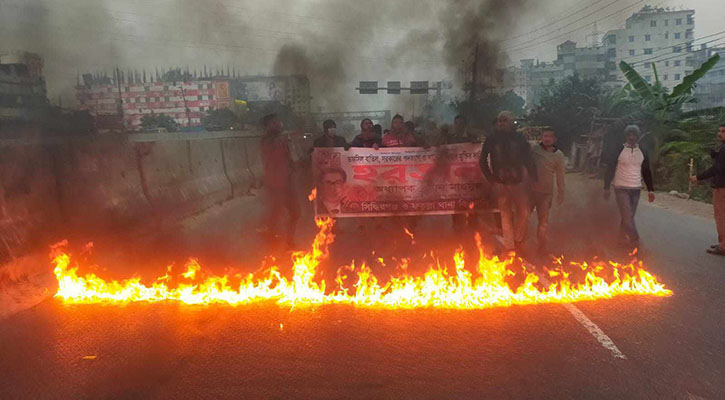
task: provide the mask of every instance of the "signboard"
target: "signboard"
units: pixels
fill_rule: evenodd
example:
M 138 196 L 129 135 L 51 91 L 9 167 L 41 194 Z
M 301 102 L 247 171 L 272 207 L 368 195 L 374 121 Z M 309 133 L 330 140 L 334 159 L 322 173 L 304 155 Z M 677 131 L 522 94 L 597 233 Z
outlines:
M 411 81 L 411 88 L 410 93 L 413 94 L 427 94 L 428 92 L 429 84 L 428 86 L 428 81 Z
M 400 94 L 401 92 L 401 85 L 400 81 L 388 81 L 387 86 L 387 93 L 390 94 Z
M 378 82 L 376 81 L 360 81 L 359 84 L 359 93 L 362 94 L 377 94 L 378 92 Z
M 479 165 L 481 144 L 466 143 L 427 148 L 382 148 L 377 150 L 365 148 L 352 148 L 346 151 L 342 148 L 315 148 L 313 154 L 313 177 L 316 185 L 315 212 L 317 216 L 348 217 L 364 217 L 398 215 L 432 215 L 462 213 L 472 208 L 474 203 L 483 197 L 487 187 Z

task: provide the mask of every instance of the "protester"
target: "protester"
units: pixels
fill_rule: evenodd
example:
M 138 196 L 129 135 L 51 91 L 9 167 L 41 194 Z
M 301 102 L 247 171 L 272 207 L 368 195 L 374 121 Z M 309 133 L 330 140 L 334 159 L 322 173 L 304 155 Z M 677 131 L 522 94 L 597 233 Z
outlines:
M 383 137 L 382 141 L 383 147 L 414 147 L 418 146 L 417 139 L 415 135 L 407 130 L 403 117 L 397 113 L 392 119 L 391 131 Z
M 323 122 L 323 135 L 314 140 L 313 147 L 318 148 L 349 147 L 346 141 L 343 137 L 337 135 L 336 123 L 332 120 L 327 120 Z
M 693 184 L 703 180 L 712 179 L 714 215 L 718 234 L 718 244 L 712 246 L 706 251 L 709 253 L 723 256 L 725 253 L 725 122 L 719 126 L 717 138 L 720 142 L 718 148 L 712 153 L 713 161 L 713 166 L 700 174 L 690 178 Z
M 261 147 L 264 175 L 264 179 L 267 232 L 270 239 L 284 235 L 288 246 L 293 247 L 296 227 L 300 212 L 293 178 L 293 161 L 289 147 L 289 139 L 282 135 L 283 124 L 276 114 L 270 114 L 263 117 L 261 122 L 265 133 L 261 140 Z M 278 228 L 278 220 L 284 209 L 288 211 L 289 221 L 286 232 L 280 232 Z
M 376 124 L 372 127 L 375 129 L 373 129 L 376 136 L 382 141 L 383 134 L 383 130 L 382 125 L 378 124 Z
M 374 126 L 371 120 L 366 118 L 361 121 L 361 133 L 356 136 L 351 143 L 351 147 L 356 147 L 371 148 L 378 149 L 382 144 L 382 138 L 377 135 L 374 130 Z
M 564 178 L 565 156 L 556 146 L 557 137 L 553 129 L 547 128 L 542 131 L 541 142 L 531 148 L 537 171 L 537 181 L 532 184 L 531 203 L 531 211 L 535 209 L 538 217 L 537 236 L 538 249 L 540 254 L 547 254 L 547 229 L 550 209 L 552 205 L 554 189 L 554 180 L 556 180 L 557 196 L 557 202 L 560 206 L 564 202 L 565 185 Z
M 527 189 L 528 180 L 536 181 L 537 175 L 536 167 L 532 158 L 530 146 L 524 136 L 515 130 L 514 115 L 509 111 L 501 111 L 497 117 L 494 133 L 487 138 L 483 145 L 480 160 L 480 167 L 485 177 L 492 185 L 500 212 L 503 235 L 503 243 L 504 251 L 508 252 L 512 251 L 523 252 L 523 248 L 530 212 Z
M 647 152 L 639 147 L 638 143 L 640 132 L 638 125 L 628 125 L 624 131 L 626 142 L 608 157 L 607 168 L 605 173 L 604 188 L 604 198 L 608 199 L 610 195 L 610 186 L 614 185 L 616 201 L 621 215 L 620 231 L 630 247 L 638 247 L 640 238 L 636 227 L 635 216 L 640 197 L 643 179 L 648 190 L 648 202 L 653 202 L 655 198 L 651 168 Z

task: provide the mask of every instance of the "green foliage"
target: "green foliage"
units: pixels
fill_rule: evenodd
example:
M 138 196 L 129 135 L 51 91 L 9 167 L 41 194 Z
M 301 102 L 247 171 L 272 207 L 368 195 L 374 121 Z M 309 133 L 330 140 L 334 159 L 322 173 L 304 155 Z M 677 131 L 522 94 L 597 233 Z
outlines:
M 178 130 L 178 125 L 174 119 L 167 115 L 163 114 L 150 114 L 142 116 L 141 121 L 141 125 L 145 131 L 155 131 L 161 128 L 169 132 L 174 132 Z
M 556 84 L 552 84 L 548 86 L 542 96 L 539 104 L 530 114 L 528 118 L 531 125 L 544 126 L 552 126 L 556 130 L 560 146 L 567 148 L 578 136 L 588 133 L 591 127 L 592 117 L 598 114 L 600 99 L 605 93 L 598 80 L 592 79 L 581 79 L 577 74 Z
M 203 123 L 206 130 L 221 130 L 240 129 L 242 122 L 239 116 L 229 109 L 223 108 L 225 109 L 216 109 L 209 111 L 203 119 Z
M 488 129 L 500 111 L 507 110 L 513 112 L 515 116 L 519 117 L 525 115 L 525 100 L 512 91 L 508 91 L 503 94 L 491 93 L 486 93 L 480 96 L 472 106 L 468 100 L 454 102 L 457 113 L 463 114 L 467 116 L 470 125 L 477 128 Z
M 670 97 L 675 98 L 685 95 L 690 95 L 695 87 L 697 80 L 701 79 L 711 69 L 720 61 L 720 55 L 717 53 L 704 63 L 696 70 L 684 77 L 682 82 L 675 87 Z

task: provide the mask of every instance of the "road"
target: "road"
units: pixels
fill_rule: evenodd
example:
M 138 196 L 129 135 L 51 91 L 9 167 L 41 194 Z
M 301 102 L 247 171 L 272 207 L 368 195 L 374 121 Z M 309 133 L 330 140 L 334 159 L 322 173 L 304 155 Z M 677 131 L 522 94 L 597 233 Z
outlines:
M 176 304 L 132 304 L 127 306 L 65 305 L 53 297 L 0 321 L 0 399 L 86 399 L 391 398 L 439 399 L 444 398 L 547 398 L 725 399 L 725 295 L 721 290 L 725 281 L 725 260 L 703 252 L 715 237 L 713 221 L 642 204 L 637 218 L 643 239 L 642 258 L 650 271 L 675 292 L 670 298 L 626 297 L 575 304 L 585 319 L 594 324 L 626 358 L 618 358 L 563 305 L 518 306 L 470 311 L 434 310 L 377 310 L 338 305 L 289 310 L 270 303 L 244 306 L 184 306 Z M 103 271 L 117 279 L 136 273 L 152 276 L 170 262 L 180 263 L 189 256 L 198 256 L 203 265 L 214 270 L 237 264 L 256 265 L 261 258 L 254 220 L 260 201 L 250 196 L 219 207 L 186 221 L 171 233 L 159 237 L 95 242 L 96 262 L 108 268 Z M 612 232 L 617 220 L 613 202 L 605 203 L 587 182 L 574 182 L 566 206 L 553 210 L 552 248 L 568 257 L 624 257 L 624 250 L 617 248 Z M 363 254 L 378 246 L 386 251 L 414 252 L 423 248 L 402 245 L 405 236 L 385 229 L 372 237 L 358 234 L 354 223 L 345 224 L 332 251 L 334 262 Z M 416 246 L 452 247 L 449 219 L 442 217 L 427 218 L 419 229 Z M 307 215 L 300 243 L 315 234 Z

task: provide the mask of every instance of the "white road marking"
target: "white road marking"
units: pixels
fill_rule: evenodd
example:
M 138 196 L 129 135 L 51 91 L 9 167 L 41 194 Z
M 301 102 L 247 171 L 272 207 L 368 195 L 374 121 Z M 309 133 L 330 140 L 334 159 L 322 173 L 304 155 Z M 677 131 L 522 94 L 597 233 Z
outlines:
M 570 312 L 579 323 L 587 329 L 604 348 L 612 352 L 612 353 L 615 358 L 626 359 L 627 357 L 621 352 L 610 338 L 592 321 L 580 310 L 577 307 L 570 303 L 563 303 L 562 305 Z
M 612 352 L 614 358 L 627 359 L 627 358 L 617 347 L 608 335 L 607 335 L 592 321 L 579 309 L 574 305 L 570 303 L 561 303 L 562 306 L 569 311 L 578 322 L 606 349 Z M 496 240 L 503 246 L 502 238 L 497 235 L 493 235 Z M 549 283 L 546 277 L 542 277 L 541 281 L 548 285 Z M 525 264 L 532 265 L 525 260 L 524 260 Z

